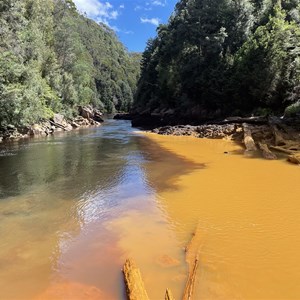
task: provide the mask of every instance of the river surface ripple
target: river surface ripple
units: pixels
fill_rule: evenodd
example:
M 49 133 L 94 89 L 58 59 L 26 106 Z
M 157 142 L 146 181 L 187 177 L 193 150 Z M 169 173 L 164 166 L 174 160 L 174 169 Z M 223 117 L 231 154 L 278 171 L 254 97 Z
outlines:
M 51 137 L 0 144 L 0 299 L 33 300 L 62 299 L 126 299 L 121 269 L 127 258 L 134 258 L 141 270 L 150 299 L 163 299 L 166 288 L 170 288 L 177 300 L 182 296 L 187 272 L 184 249 L 198 223 L 203 237 L 196 284 L 196 299 L 300 299 L 300 235 L 299 168 L 281 161 L 267 162 L 259 158 L 245 158 L 240 146 L 228 141 L 216 141 L 177 137 L 161 137 L 138 132 L 130 127 L 130 122 L 108 120 L 103 126 L 75 131 Z

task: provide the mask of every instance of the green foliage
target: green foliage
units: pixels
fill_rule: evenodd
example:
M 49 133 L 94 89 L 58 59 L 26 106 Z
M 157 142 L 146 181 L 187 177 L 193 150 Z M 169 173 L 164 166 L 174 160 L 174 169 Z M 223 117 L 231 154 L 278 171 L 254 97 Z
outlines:
M 297 101 L 297 102 L 290 105 L 285 109 L 285 116 L 289 117 L 294 116 L 298 114 L 300 114 L 300 101 Z
M 299 1 L 289 0 L 284 1 L 270 0 L 180 0 L 167 25 L 160 25 L 157 30 L 157 37 L 149 41 L 142 59 L 142 71 L 135 96 L 134 106 L 139 111 L 152 110 L 162 110 L 166 108 L 174 108 L 184 114 L 190 114 L 196 111 L 200 115 L 211 112 L 217 112 L 217 116 L 231 114 L 235 111 L 239 111 L 243 114 L 253 113 L 258 107 L 265 111 L 272 110 L 276 112 L 282 112 L 289 102 L 299 101 L 300 71 L 300 35 L 299 18 L 300 8 Z
M 132 103 L 139 71 L 139 55 L 129 54 L 118 40 L 112 30 L 102 24 L 98 24 L 79 14 L 72 0 L 2 0 L 0 6 L 0 126 L 11 124 L 19 126 L 28 125 L 50 117 L 56 112 L 61 112 L 70 117 L 77 113 L 78 106 L 90 104 L 107 111 L 123 110 L 128 111 Z

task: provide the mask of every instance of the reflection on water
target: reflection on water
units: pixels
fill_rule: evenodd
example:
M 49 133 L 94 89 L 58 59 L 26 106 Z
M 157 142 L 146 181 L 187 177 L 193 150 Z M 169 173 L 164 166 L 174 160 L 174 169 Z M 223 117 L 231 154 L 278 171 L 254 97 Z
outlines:
M 150 140 L 131 130 L 129 121 L 110 121 L 100 128 L 92 128 L 52 137 L 1 145 L 0 168 L 1 175 L 0 180 L 0 299 L 117 299 L 124 298 L 124 288 L 120 269 L 126 258 L 132 257 L 146 270 L 145 283 L 153 290 L 148 293 L 155 298 L 160 298 L 166 286 L 174 286 L 175 292 L 180 293 L 185 270 L 181 248 L 164 212 L 155 195 L 155 185 L 146 173 L 152 162 L 163 167 L 156 172 L 160 183 L 167 183 L 169 177 L 179 175 L 183 169 L 194 165 L 161 149 Z M 177 161 L 173 168 L 167 165 Z
M 187 272 L 183 249 L 198 222 L 203 235 L 203 241 L 199 271 L 196 284 L 196 299 L 300 299 L 300 263 L 299 259 L 300 241 L 299 168 L 288 165 L 281 161 L 269 162 L 240 155 L 240 147 L 230 142 L 177 137 L 144 136 L 131 130 L 129 122 L 110 120 L 102 127 L 76 131 L 53 137 L 0 145 L 0 299 L 34 300 L 73 299 L 125 299 L 121 268 L 126 258 L 132 257 L 141 269 L 150 299 L 163 299 L 165 289 L 169 287 L 177 300 L 181 297 Z

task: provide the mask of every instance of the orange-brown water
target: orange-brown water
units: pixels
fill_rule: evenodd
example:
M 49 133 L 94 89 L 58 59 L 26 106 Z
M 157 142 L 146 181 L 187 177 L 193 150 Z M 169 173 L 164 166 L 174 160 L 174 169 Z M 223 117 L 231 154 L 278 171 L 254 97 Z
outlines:
M 181 299 L 187 272 L 183 250 L 198 223 L 202 237 L 202 247 L 196 284 L 195 299 L 300 299 L 300 203 L 299 168 L 282 161 L 266 161 L 259 158 L 246 158 L 240 146 L 227 141 L 136 134 L 129 130 L 129 124 L 112 122 L 102 128 L 43 141 L 35 142 L 17 151 L 17 156 L 0 158 L 0 239 L 0 299 L 125 299 L 121 268 L 126 258 L 133 257 L 141 270 L 150 299 L 163 299 L 165 289 L 170 287 L 176 299 Z M 14 193 L 10 181 L 17 188 Z
M 200 259 L 200 265 L 197 278 L 195 299 L 300 299 L 300 225 L 299 221 L 300 213 L 300 169 L 283 161 L 266 161 L 259 158 L 247 158 L 240 154 L 240 147 L 230 142 L 215 140 L 169 137 L 151 135 L 151 139 L 173 153 L 197 163 L 205 163 L 206 169 L 199 169 L 173 179 L 176 189 L 164 191 L 158 193 L 160 201 L 169 217 L 170 222 L 174 224 L 174 231 L 179 241 L 184 245 L 199 221 L 203 237 Z M 230 152 L 226 156 L 223 152 Z

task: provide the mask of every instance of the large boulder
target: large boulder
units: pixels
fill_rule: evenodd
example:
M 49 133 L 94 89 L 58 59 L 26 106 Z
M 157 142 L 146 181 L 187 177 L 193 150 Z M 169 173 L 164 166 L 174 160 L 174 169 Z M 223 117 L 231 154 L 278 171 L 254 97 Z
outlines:
M 99 110 L 95 109 L 94 108 L 93 113 L 94 113 L 93 120 L 99 123 L 103 123 L 104 121 L 104 119 L 102 117 L 103 115 Z
M 89 126 L 90 124 L 89 120 L 81 116 L 79 116 L 75 118 L 74 121 L 74 122 L 80 126 Z
M 82 116 L 84 118 L 90 120 L 88 119 L 93 119 L 94 114 L 93 109 L 91 106 L 79 106 L 79 112 L 80 116 Z
M 53 125 L 63 130 L 67 131 L 71 131 L 73 129 L 72 125 L 68 123 L 63 115 L 59 114 L 54 114 L 53 118 L 52 119 Z
M 102 117 L 102 113 L 98 110 L 89 106 L 79 106 L 79 115 L 84 118 L 89 120 L 93 120 L 100 123 L 104 122 L 103 118 Z
M 34 137 L 38 137 L 47 136 L 47 132 L 46 134 L 45 129 L 42 125 L 43 124 L 35 124 L 31 126 L 29 131 L 29 135 Z

